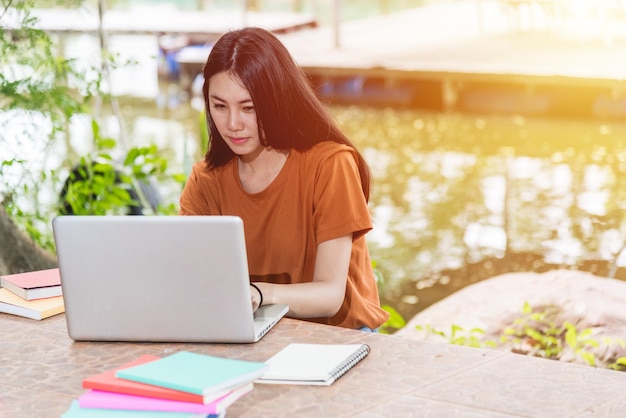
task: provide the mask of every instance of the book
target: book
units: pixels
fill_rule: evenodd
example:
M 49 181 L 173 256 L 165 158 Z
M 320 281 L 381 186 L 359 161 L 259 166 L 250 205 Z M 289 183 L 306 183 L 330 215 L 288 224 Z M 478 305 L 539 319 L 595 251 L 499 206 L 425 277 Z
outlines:
M 234 388 L 255 380 L 268 369 L 265 363 L 217 357 L 185 351 L 181 351 L 176 353 L 150 362 L 116 371 L 116 376 L 120 378 L 200 395 L 205 395 Z
M 239 398 L 253 389 L 253 383 L 247 383 L 224 396 L 208 404 L 204 404 L 192 402 L 186 402 L 140 396 L 94 390 L 89 390 L 78 398 L 80 408 L 120 409 L 125 410 L 137 410 L 171 412 L 188 412 L 210 414 L 218 414 L 222 413 Z
M 103 418 L 116 417 L 139 418 L 197 418 L 201 417 L 212 418 L 224 418 L 226 413 L 216 414 L 201 414 L 185 412 L 167 412 L 145 411 L 116 410 L 112 409 L 81 408 L 78 401 L 74 400 L 68 410 L 65 411 L 61 418 Z
M 232 390 L 218 391 L 212 394 L 206 396 L 189 393 L 133 381 L 117 378 L 116 373 L 118 370 L 127 368 L 157 360 L 162 357 L 150 355 L 143 355 L 138 358 L 117 368 L 98 374 L 84 378 L 82 384 L 83 388 L 134 395 L 186 402 L 193 402 L 203 404 L 207 404 L 226 396 L 237 390 Z M 233 396 L 237 396 L 236 392 Z
M 64 301 L 62 296 L 27 301 L 4 288 L 0 288 L 0 312 L 6 313 L 38 320 L 65 312 Z
M 369 354 L 371 348 L 365 344 L 316 344 L 290 343 L 265 362 L 269 367 L 268 371 L 255 382 L 260 383 L 313 385 L 330 385 L 338 379 Z
M 0 276 L 0 286 L 8 290 L 26 300 L 32 300 L 53 297 L 62 295 L 62 290 L 59 268 L 57 268 Z

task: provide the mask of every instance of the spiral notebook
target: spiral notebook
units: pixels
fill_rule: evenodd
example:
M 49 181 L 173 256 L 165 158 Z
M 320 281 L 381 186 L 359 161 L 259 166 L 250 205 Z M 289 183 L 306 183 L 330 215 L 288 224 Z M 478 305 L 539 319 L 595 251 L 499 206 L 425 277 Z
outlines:
M 346 373 L 369 354 L 370 348 L 367 344 L 317 344 L 291 343 L 265 362 L 269 367 L 262 377 L 258 379 L 255 383 L 310 385 L 330 385 Z

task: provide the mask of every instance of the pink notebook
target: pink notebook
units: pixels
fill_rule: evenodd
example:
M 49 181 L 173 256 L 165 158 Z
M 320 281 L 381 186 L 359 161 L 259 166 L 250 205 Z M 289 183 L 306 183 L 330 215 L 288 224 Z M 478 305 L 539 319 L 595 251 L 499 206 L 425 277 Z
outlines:
M 119 410 L 137 410 L 171 412 L 186 412 L 195 413 L 218 414 L 223 412 L 238 399 L 253 389 L 253 383 L 249 383 L 233 390 L 226 395 L 208 404 L 202 404 L 194 402 L 186 402 L 132 395 L 94 390 L 89 390 L 77 399 L 81 408 L 116 409 Z

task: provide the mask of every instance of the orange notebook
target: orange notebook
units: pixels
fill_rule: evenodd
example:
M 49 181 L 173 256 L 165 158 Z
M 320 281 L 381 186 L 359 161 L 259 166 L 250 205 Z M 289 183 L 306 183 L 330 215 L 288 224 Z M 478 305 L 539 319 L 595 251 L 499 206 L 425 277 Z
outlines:
M 143 355 L 135 360 L 119 367 L 94 376 L 88 377 L 83 380 L 83 387 L 89 389 L 158 398 L 181 401 L 207 404 L 232 392 L 232 390 L 226 390 L 206 396 L 198 395 L 165 388 L 122 379 L 116 377 L 117 370 L 128 368 L 160 359 L 160 357 L 149 355 Z
M 53 297 L 28 301 L 16 295 L 5 288 L 0 288 L 0 312 L 29 318 L 37 320 L 41 320 L 48 317 L 62 313 L 65 311 L 64 301 L 62 296 Z

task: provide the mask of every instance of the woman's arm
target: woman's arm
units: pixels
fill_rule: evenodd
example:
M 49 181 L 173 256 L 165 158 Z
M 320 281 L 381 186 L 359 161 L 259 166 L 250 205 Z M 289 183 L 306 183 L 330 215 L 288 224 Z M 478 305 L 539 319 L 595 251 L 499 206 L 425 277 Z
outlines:
M 299 318 L 330 317 L 337 313 L 343 303 L 352 248 L 352 233 L 347 235 L 320 243 L 317 248 L 313 281 L 308 283 L 286 284 L 277 284 L 261 282 L 255 282 L 263 294 L 263 305 L 276 303 L 288 304 L 290 308 L 289 316 Z M 257 306 L 259 296 L 257 292 L 252 289 L 253 306 Z

